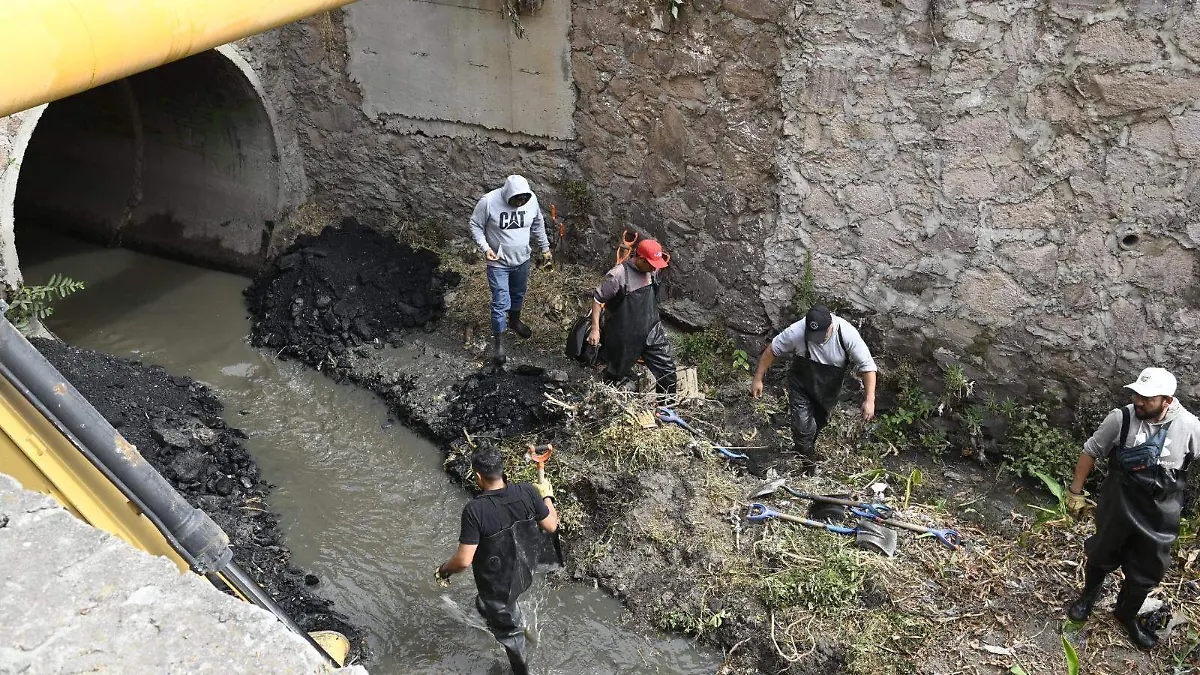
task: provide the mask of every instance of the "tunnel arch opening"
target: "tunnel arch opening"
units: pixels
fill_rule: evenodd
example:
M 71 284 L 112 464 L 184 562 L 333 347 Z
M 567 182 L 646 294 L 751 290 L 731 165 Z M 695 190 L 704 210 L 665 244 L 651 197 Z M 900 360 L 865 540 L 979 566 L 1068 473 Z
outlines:
M 226 46 L 165 65 L 49 104 L 26 122 L 34 126 L 21 158 L 12 205 L 14 235 L 19 256 L 22 235 L 47 230 L 110 246 L 119 246 L 229 271 L 251 272 L 261 264 L 271 232 L 283 209 L 278 134 L 273 111 L 252 68 L 231 47 Z

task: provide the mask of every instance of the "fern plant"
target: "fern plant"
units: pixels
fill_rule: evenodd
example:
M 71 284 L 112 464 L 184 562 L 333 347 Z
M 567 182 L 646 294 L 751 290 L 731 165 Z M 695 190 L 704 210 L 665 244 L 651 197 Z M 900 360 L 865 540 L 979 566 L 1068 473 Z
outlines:
M 53 314 L 52 303 L 85 288 L 84 283 L 59 274 L 53 274 L 45 285 L 22 285 L 12 295 L 6 317 L 19 329 L 26 329 L 35 318 L 40 322 Z

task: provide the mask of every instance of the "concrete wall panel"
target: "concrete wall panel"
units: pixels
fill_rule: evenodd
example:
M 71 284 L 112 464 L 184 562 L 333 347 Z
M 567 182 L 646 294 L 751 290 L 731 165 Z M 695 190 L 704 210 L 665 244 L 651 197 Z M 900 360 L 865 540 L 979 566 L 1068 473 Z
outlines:
M 573 137 L 574 91 L 571 80 L 567 33 L 570 26 L 570 2 L 560 1 L 548 2 L 537 14 L 522 17 L 528 39 L 518 39 L 500 11 L 500 0 L 436 0 L 432 3 L 409 0 L 364 0 L 345 9 L 350 76 L 361 88 L 363 99 L 362 110 L 372 119 L 396 114 L 416 120 L 445 121 L 544 138 L 564 140 Z

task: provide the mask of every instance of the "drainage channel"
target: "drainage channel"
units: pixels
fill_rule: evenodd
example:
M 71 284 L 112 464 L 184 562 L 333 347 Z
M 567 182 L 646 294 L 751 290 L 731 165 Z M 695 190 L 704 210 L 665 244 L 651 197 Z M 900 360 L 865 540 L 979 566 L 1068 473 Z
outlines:
M 447 593 L 432 584 L 432 569 L 453 551 L 465 493 L 444 476 L 439 449 L 388 418 L 386 407 L 368 392 L 335 383 L 295 362 L 281 362 L 247 344 L 249 325 L 241 295 L 249 280 L 120 249 L 104 249 L 43 232 L 19 232 L 23 272 L 28 283 L 42 283 L 56 272 L 87 282 L 88 289 L 59 303 L 47 326 L 68 343 L 163 366 L 211 385 L 225 402 L 227 422 L 252 436 L 248 444 L 267 481 L 276 485 L 269 507 L 282 515 L 281 527 L 295 563 L 319 575 L 321 592 L 366 632 L 375 657 L 369 667 L 372 673 L 506 673 L 504 656 L 472 609 L 473 585 L 469 575 L 459 576 Z M 540 640 L 533 657 L 538 673 L 712 673 L 720 662 L 716 655 L 697 650 L 688 640 L 647 637 L 622 625 L 623 608 L 598 590 L 572 585 L 554 589 L 540 583 L 529 594 Z

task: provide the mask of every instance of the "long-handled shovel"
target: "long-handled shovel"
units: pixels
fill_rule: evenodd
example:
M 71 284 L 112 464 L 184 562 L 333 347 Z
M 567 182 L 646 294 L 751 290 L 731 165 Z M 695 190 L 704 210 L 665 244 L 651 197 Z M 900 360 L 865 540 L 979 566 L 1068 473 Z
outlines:
M 797 491 L 786 484 L 786 478 L 779 478 L 765 483 L 749 493 L 746 498 L 753 499 L 771 494 L 782 488 L 795 498 L 856 508 L 871 514 L 871 519 L 886 519 L 894 515 L 894 509 L 884 504 L 860 502 L 842 498 L 818 495 Z
M 750 474 L 757 476 L 763 476 L 764 472 L 755 459 L 746 453 L 736 452 L 728 448 L 721 446 L 710 440 L 680 417 L 675 411 L 667 407 L 659 407 L 655 412 L 655 417 L 664 424 L 674 424 L 684 429 L 697 438 L 708 443 L 725 459 L 729 461 L 739 461 L 744 463 Z
M 536 445 L 528 445 L 528 453 L 529 459 L 537 464 L 539 482 L 545 481 L 545 473 L 544 464 L 550 457 L 553 451 L 553 444 Z M 562 552 L 559 534 L 557 528 L 551 536 L 554 547 L 556 557 L 559 565 L 565 567 L 565 560 Z
M 907 530 L 933 537 L 952 550 L 960 548 L 965 542 L 959 533 L 952 529 L 938 529 L 906 522 L 895 519 L 896 511 L 892 508 L 883 504 L 861 502 L 805 493 L 793 489 L 785 484 L 785 479 L 777 479 L 765 483 L 748 495 L 746 499 L 752 499 L 770 494 L 781 488 L 796 498 L 850 507 L 851 512 L 856 516 L 887 527 Z
M 771 518 L 778 519 L 828 531 L 838 534 L 855 536 L 856 545 L 862 548 L 872 548 L 890 557 L 895 554 L 897 547 L 897 536 L 895 531 L 878 525 L 868 520 L 862 519 L 853 527 L 847 527 L 796 516 L 775 511 L 759 503 L 751 503 L 746 519 L 753 522 L 759 522 Z

